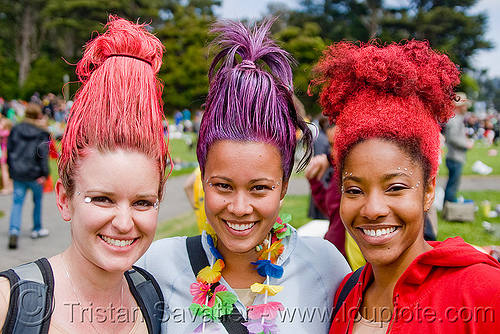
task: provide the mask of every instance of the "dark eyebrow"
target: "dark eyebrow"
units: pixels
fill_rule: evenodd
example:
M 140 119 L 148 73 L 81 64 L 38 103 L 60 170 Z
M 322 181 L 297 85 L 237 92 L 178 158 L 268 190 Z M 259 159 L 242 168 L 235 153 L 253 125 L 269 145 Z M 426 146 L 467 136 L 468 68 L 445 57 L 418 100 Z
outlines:
M 401 172 L 395 172 L 397 173 L 392 173 L 384 175 L 383 180 L 385 181 L 398 177 L 405 177 L 409 178 L 411 176 L 407 173 Z
M 354 176 L 346 176 L 342 178 L 342 182 L 349 180 L 351 180 L 355 182 L 361 182 L 361 178 Z
M 113 192 L 97 189 L 99 188 L 93 188 L 95 189 L 90 189 L 85 192 L 89 193 L 92 196 L 104 196 L 111 197 L 115 196 L 115 193 Z M 158 194 L 156 193 L 140 193 L 136 194 L 137 199 L 138 198 L 143 198 L 158 197 Z
M 385 181 L 398 177 L 405 177 L 409 178 L 410 177 L 409 174 L 402 172 L 397 172 L 395 173 L 386 174 L 383 176 L 383 180 Z M 350 176 L 347 176 L 343 177 L 342 181 L 353 180 L 351 181 L 357 182 L 361 182 L 361 178 L 354 176 L 348 175 Z
M 269 182 L 273 182 L 273 180 L 266 178 L 261 178 L 257 179 L 254 179 L 249 182 L 252 183 L 256 183 L 264 181 Z
M 258 179 L 254 179 L 249 181 L 249 183 L 256 183 L 260 182 L 265 181 L 273 182 L 273 180 L 266 178 L 260 178 Z M 228 182 L 234 182 L 231 179 L 223 176 L 219 176 L 215 175 L 215 176 L 210 177 L 209 181 L 210 180 L 214 178 L 216 178 L 224 180 Z
M 228 182 L 232 182 L 232 180 L 226 177 L 216 175 L 209 178 L 209 180 L 210 180 L 214 178 L 222 179 L 223 180 Z

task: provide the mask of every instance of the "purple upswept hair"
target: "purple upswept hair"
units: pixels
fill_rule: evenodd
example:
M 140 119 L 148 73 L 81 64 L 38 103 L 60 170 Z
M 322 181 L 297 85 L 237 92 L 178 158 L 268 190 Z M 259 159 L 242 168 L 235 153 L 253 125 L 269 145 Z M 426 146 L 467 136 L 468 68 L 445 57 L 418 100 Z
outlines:
M 206 110 L 201 122 L 197 153 L 200 168 L 203 175 L 207 154 L 212 144 L 220 140 L 264 142 L 276 146 L 281 153 L 282 165 L 285 181 L 289 178 L 292 172 L 297 141 L 296 129 L 301 130 L 305 153 L 298 167 L 299 171 L 306 166 L 312 154 L 311 144 L 312 138 L 311 132 L 302 118 L 297 113 L 292 99 L 293 93 L 291 64 L 294 60 L 289 53 L 279 47 L 269 36 L 269 30 L 275 19 L 270 19 L 251 29 L 236 21 L 225 21 L 216 23 L 210 31 L 219 35 L 213 43 L 221 47 L 221 51 L 217 54 L 212 62 L 209 72 L 210 87 L 206 103 Z

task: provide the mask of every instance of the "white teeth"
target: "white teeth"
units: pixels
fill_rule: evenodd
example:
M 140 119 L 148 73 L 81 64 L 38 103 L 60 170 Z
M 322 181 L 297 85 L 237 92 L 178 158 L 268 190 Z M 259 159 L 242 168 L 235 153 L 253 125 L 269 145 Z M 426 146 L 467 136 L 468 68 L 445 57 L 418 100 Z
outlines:
M 109 244 L 114 246 L 121 247 L 127 246 L 133 243 L 134 241 L 134 239 L 126 240 L 119 240 L 110 238 L 105 236 L 101 236 L 101 240 L 102 239 Z
M 390 228 L 386 228 L 374 230 L 364 229 L 362 229 L 363 233 L 366 235 L 374 237 L 378 237 L 394 232 L 396 229 L 396 227 L 392 227 Z
M 255 225 L 255 223 L 243 224 L 233 224 L 227 221 L 226 220 L 227 225 L 231 228 L 238 231 L 243 231 L 249 229 Z

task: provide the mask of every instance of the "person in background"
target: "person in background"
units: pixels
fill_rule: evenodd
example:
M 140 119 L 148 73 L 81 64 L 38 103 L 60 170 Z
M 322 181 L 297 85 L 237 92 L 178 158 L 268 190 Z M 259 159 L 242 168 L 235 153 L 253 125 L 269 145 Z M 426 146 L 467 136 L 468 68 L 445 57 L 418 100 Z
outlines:
M 345 226 L 356 242 L 367 261 L 364 267 L 344 279 L 335 296 L 335 304 L 340 307 L 334 315 L 330 333 L 498 333 L 497 312 L 500 308 L 500 264 L 490 256 L 479 251 L 458 237 L 448 239 L 442 242 L 426 242 L 423 234 L 425 215 L 433 202 L 440 151 L 439 122 L 446 122 L 453 114 L 453 90 L 459 83 L 459 71 L 447 56 L 433 51 L 427 42 L 413 41 L 387 44 L 341 42 L 327 47 L 317 66 L 315 84 L 322 85 L 320 100 L 323 110 L 337 126 L 334 142 L 334 158 L 341 195 L 340 215 Z
M 322 155 L 330 156 L 331 152 L 332 140 L 334 128 L 334 125 L 329 123 L 328 118 L 321 115 L 317 118 L 318 126 L 319 130 L 318 135 L 314 141 L 313 147 L 314 157 Z M 314 219 L 328 219 L 328 215 L 324 211 L 320 209 L 315 201 L 312 191 L 309 206 L 308 217 Z M 320 177 L 320 181 L 326 189 L 330 183 L 333 171 L 333 167 L 329 166 L 325 170 Z
M 7 118 L 0 114 L 0 166 L 2 181 L 2 189 L 0 192 L 0 194 L 4 195 L 8 195 L 12 194 L 13 190 L 13 182 L 10 176 L 8 168 L 7 159 L 7 147 L 8 137 L 12 128 L 12 122 Z
M 153 240 L 157 224 L 159 203 L 163 197 L 168 153 L 163 133 L 164 116 L 161 101 L 162 86 L 157 78 L 162 62 L 164 48 L 160 40 L 150 33 L 147 25 L 136 24 L 115 16 L 110 16 L 104 32 L 87 43 L 82 59 L 77 63 L 76 72 L 82 84 L 76 94 L 61 144 L 61 156 L 58 163 L 59 178 L 55 186 L 57 205 L 63 219 L 71 224 L 71 244 L 66 250 L 48 259 L 43 258 L 0 273 L 0 318 L 2 333 L 87 333 L 159 333 L 163 314 L 163 298 L 156 282 L 148 272 L 132 266 L 145 252 Z M 28 282 L 28 291 L 22 288 Z M 25 305 L 31 306 L 27 313 Z M 30 274 L 29 279 L 23 277 Z
M 334 244 L 346 259 L 353 271 L 366 264 L 366 260 L 352 237 L 347 231 L 342 222 L 339 211 L 341 198 L 341 194 L 337 180 L 332 176 L 330 183 L 326 188 L 322 182 L 322 176 L 329 168 L 333 169 L 334 164 L 331 160 L 331 155 L 322 154 L 314 157 L 306 168 L 305 175 L 309 182 L 311 189 L 311 195 L 320 210 L 328 216 L 329 222 L 328 230 L 325 232 L 324 238 Z
M 35 239 L 49 235 L 49 231 L 42 226 L 42 209 L 43 187 L 49 174 L 49 169 L 48 160 L 50 136 L 47 130 L 43 119 L 41 107 L 37 104 L 33 103 L 29 103 L 26 108 L 24 120 L 12 128 L 7 141 L 7 161 L 10 176 L 13 180 L 13 203 L 11 211 L 9 233 L 9 238 L 8 249 L 16 249 L 18 246 L 18 240 L 21 231 L 22 215 L 22 210 L 27 190 L 31 189 L 33 196 L 34 209 L 33 210 L 33 228 L 31 234 L 31 238 Z
M 163 330 L 169 333 L 270 333 L 326 333 L 330 325 L 329 315 L 333 306 L 333 294 L 343 275 L 350 271 L 346 261 L 331 243 L 320 238 L 301 238 L 292 226 L 290 215 L 279 215 L 280 204 L 286 193 L 294 162 L 294 154 L 297 143 L 296 130 L 300 130 L 305 153 L 299 165 L 303 168 L 311 156 L 312 134 L 304 120 L 298 115 L 293 99 L 291 56 L 268 37 L 273 20 L 266 20 L 255 28 L 249 28 L 239 22 L 227 21 L 217 23 L 212 31 L 218 35 L 214 42 L 220 49 L 212 62 L 209 72 L 210 85 L 206 103 L 206 110 L 201 123 L 197 151 L 205 197 L 205 210 L 208 222 L 216 233 L 187 238 L 168 238 L 156 241 L 137 264 L 149 271 L 156 277 L 163 291 L 171 320 L 164 323 Z M 286 312 L 313 312 L 319 315 L 304 321 L 298 317 L 280 317 Z M 179 313 L 189 317 L 190 321 L 175 321 Z
M 471 149 L 474 145 L 474 143 L 471 139 L 467 138 L 464 120 L 464 116 L 470 106 L 470 102 L 465 93 L 461 92 L 456 94 L 455 109 L 455 117 L 451 118 L 445 126 L 444 133 L 446 144 L 448 150 L 446 154 L 445 164 L 448 169 L 449 173 L 448 179 L 445 190 L 444 205 L 448 202 L 456 202 L 458 196 L 456 196 L 460 183 L 463 167 L 466 161 L 466 156 L 467 150 Z
M 184 184 L 184 189 L 190 203 L 192 207 L 195 212 L 198 230 L 200 234 L 204 231 L 210 234 L 214 234 L 214 232 L 210 225 L 207 221 L 205 210 L 205 196 L 203 188 L 203 184 L 201 178 L 201 172 L 198 166 L 190 175 L 186 180 Z

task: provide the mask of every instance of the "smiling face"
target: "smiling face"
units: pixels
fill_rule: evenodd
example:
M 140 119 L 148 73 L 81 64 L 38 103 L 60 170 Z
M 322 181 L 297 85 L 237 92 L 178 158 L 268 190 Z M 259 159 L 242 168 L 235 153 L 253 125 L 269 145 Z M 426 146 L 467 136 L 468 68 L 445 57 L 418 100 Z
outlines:
M 396 144 L 386 140 L 376 139 L 370 139 L 356 145 L 347 156 L 342 174 L 342 184 L 343 190 L 340 208 L 340 213 L 345 226 L 357 243 L 368 262 L 375 266 L 398 264 L 409 265 L 414 258 L 428 249 L 428 245 L 423 238 L 424 214 L 431 205 L 434 198 L 435 178 L 424 183 L 424 174 L 422 166 L 412 160 L 409 155 Z
M 160 179 L 156 161 L 141 153 L 126 151 L 121 149 L 106 153 L 100 153 L 95 150 L 90 149 L 86 155 L 78 159 L 74 176 L 75 184 L 75 193 L 69 198 L 60 180 L 56 183 L 56 194 L 58 207 L 64 220 L 71 221 L 73 247 L 85 259 L 96 266 L 107 271 L 124 271 L 130 268 L 147 249 L 153 240 L 157 224 L 158 213 L 157 209 L 158 191 Z
M 274 145 L 257 142 L 241 142 L 225 140 L 214 143 L 208 152 L 203 179 L 205 195 L 205 207 L 207 219 L 217 234 L 219 241 L 218 249 L 222 252 L 245 253 L 254 249 L 256 245 L 260 244 L 270 231 L 278 216 L 280 205 L 280 201 L 285 195 L 288 183 L 282 181 L 283 173 L 279 151 Z

